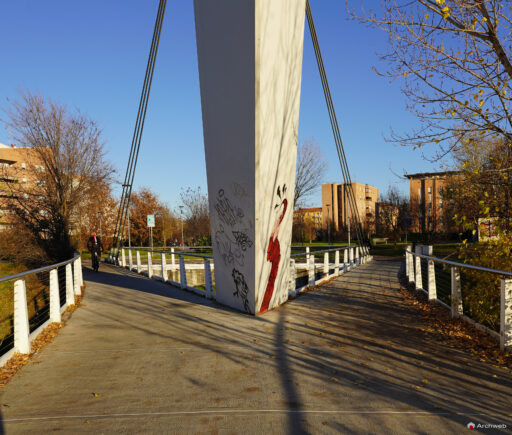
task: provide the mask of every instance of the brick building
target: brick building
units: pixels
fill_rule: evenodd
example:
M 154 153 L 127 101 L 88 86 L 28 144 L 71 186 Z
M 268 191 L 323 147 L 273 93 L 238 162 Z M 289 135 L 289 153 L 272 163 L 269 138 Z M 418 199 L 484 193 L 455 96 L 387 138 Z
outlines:
M 431 232 L 437 233 L 457 231 L 457 227 L 452 221 L 449 209 L 450 203 L 447 204 L 445 198 L 445 190 L 448 178 L 458 174 L 458 171 L 446 171 L 444 172 L 424 173 L 410 174 L 406 175 L 410 182 L 410 195 L 411 217 L 412 220 L 411 231 L 420 233 Z
M 348 214 L 350 210 L 350 215 L 354 216 L 354 210 L 351 210 L 348 205 L 348 185 L 344 184 L 329 183 L 322 185 L 322 227 L 326 229 L 329 221 L 333 231 L 339 231 L 347 227 L 348 223 Z M 353 182 L 352 187 L 354 192 L 357 211 L 364 230 L 369 231 L 375 231 L 375 209 L 378 198 L 378 188 L 369 185 Z
M 31 191 L 33 186 L 44 181 L 38 179 L 37 175 L 44 172 L 45 168 L 41 163 L 33 149 L 29 148 L 11 146 L 0 144 L 0 230 L 4 230 L 10 228 L 10 216 L 12 211 L 8 206 L 7 200 L 12 194 L 9 184 L 15 183 L 14 186 L 20 186 L 15 190 L 22 191 Z

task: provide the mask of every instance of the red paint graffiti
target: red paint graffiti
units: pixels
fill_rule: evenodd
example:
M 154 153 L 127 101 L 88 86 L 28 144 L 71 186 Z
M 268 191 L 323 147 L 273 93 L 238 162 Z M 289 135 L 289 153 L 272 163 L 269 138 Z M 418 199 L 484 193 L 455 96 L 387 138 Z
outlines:
M 267 251 L 267 260 L 271 262 L 271 269 L 266 289 L 261 307 L 259 313 L 263 313 L 267 311 L 274 292 L 274 287 L 280 261 L 281 257 L 280 252 L 280 244 L 278 238 L 277 238 L 280 225 L 287 209 L 287 200 L 285 199 L 281 202 L 284 206 L 283 210 L 275 225 L 270 238 Z

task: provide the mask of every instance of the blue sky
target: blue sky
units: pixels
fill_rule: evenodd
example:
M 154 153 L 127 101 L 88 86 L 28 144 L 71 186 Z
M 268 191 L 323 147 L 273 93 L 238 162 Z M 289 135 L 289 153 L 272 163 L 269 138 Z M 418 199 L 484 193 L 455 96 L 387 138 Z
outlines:
M 124 177 L 158 4 L 158 0 L 90 0 L 86 2 L 18 0 L 0 2 L 2 65 L 0 69 L 0 107 L 7 108 L 9 98 L 16 98 L 18 90 L 29 90 L 57 100 L 72 108 L 78 108 L 97 121 L 103 129 L 108 157 L 118 169 L 120 180 Z M 403 192 L 408 193 L 408 183 L 400 182 L 391 171 L 412 173 L 435 170 L 433 165 L 422 159 L 420 152 L 386 143 L 384 137 L 390 130 L 407 131 L 417 122 L 405 109 L 405 99 L 400 90 L 400 83 L 392 83 L 372 72 L 372 66 L 383 67 L 375 53 L 385 51 L 387 39 L 385 34 L 348 20 L 344 0 L 310 0 L 335 107 L 353 180 L 374 185 L 383 193 L 390 184 L 396 184 Z M 180 188 L 199 186 L 206 193 L 206 177 L 192 0 L 169 0 L 164 23 L 134 186 L 147 185 L 173 208 L 178 204 Z M 329 164 L 324 182 L 341 182 L 341 174 L 310 37 L 307 29 L 305 38 L 299 133 L 299 141 L 314 137 Z M 10 144 L 9 134 L 1 125 L 0 142 Z M 312 205 L 320 205 L 321 199 L 319 194 L 310 201 Z

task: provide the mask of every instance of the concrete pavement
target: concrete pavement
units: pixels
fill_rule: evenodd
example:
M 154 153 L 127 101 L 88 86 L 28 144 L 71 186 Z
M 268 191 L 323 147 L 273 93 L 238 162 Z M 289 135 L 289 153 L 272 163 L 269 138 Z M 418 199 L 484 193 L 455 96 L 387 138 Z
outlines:
M 512 426 L 512 381 L 508 372 L 445 344 L 422 331 L 422 320 L 415 317 L 402 302 L 398 290 L 397 275 L 400 263 L 395 261 L 376 261 L 361 266 L 319 289 L 304 295 L 278 309 L 256 318 L 227 309 L 200 297 L 130 272 L 102 264 L 98 275 L 85 269 L 86 293 L 84 302 L 58 336 L 37 358 L 22 369 L 0 393 L 0 433 L 43 433 L 60 430 L 66 433 L 378 433 L 462 433 L 470 421 L 477 423 L 507 424 L 509 429 L 496 429 L 494 433 L 507 433 Z

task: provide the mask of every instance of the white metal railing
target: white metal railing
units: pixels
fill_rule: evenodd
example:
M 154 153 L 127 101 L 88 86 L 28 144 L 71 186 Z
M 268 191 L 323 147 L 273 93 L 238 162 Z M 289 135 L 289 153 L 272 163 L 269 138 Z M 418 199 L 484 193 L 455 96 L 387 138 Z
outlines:
M 48 324 L 55 322 L 61 322 L 61 313 L 65 311 L 67 307 L 75 304 L 75 295 L 80 295 L 83 284 L 81 257 L 77 254 L 72 259 L 56 264 L 7 276 L 0 278 L 0 283 L 13 282 L 13 329 L 14 341 L 12 349 L 0 356 L 0 368 L 11 358 L 14 353 L 28 354 L 31 350 L 31 343 Z M 48 319 L 34 331 L 30 333 L 27 299 L 27 288 L 26 279 L 31 275 L 48 273 L 49 291 L 49 312 Z M 63 304 L 60 298 L 59 281 L 62 281 L 65 288 L 65 300 Z M 63 279 L 59 280 L 58 268 L 65 268 L 60 272 Z
M 196 293 L 211 299 L 215 299 L 215 288 L 212 270 L 214 271 L 213 256 L 181 251 L 177 252 L 173 248 L 167 249 L 133 248 L 123 247 L 120 252 L 119 265 L 124 268 Z M 367 248 L 356 246 L 347 246 L 315 251 L 311 251 L 307 246 L 305 252 L 296 253 L 291 255 L 289 271 L 289 285 L 288 296 L 292 297 L 312 286 L 318 285 L 372 259 Z M 305 284 L 297 287 L 297 271 L 305 271 L 308 278 Z M 192 274 L 196 271 L 199 278 L 200 285 L 196 282 L 188 282 L 187 273 Z M 186 262 L 185 257 L 202 259 L 202 262 Z M 323 262 L 318 264 L 315 261 L 315 256 L 323 254 Z M 159 255 L 158 264 L 154 264 L 154 254 Z M 295 259 L 305 257 L 305 262 L 301 263 Z M 334 252 L 334 262 L 331 262 L 330 257 Z M 204 275 L 200 275 L 199 271 L 204 271 Z
M 408 244 L 405 255 L 406 276 L 409 283 L 414 285 L 416 290 L 422 291 L 428 295 L 428 300 L 437 302 L 451 310 L 452 317 L 459 317 L 473 324 L 479 329 L 499 340 L 501 349 L 506 350 L 512 349 L 512 272 L 494 269 L 437 258 L 432 256 L 433 246 L 416 246 L 415 252 L 412 252 L 412 246 Z M 464 314 L 462 299 L 460 270 L 464 268 L 495 274 L 501 277 L 500 282 L 500 329 L 499 334 L 476 322 Z M 450 266 L 450 305 L 439 300 L 435 268 L 435 262 Z M 427 260 L 427 269 L 422 271 L 421 259 Z M 423 272 L 426 272 L 426 279 L 423 278 Z M 425 280 L 427 284 L 423 289 Z

